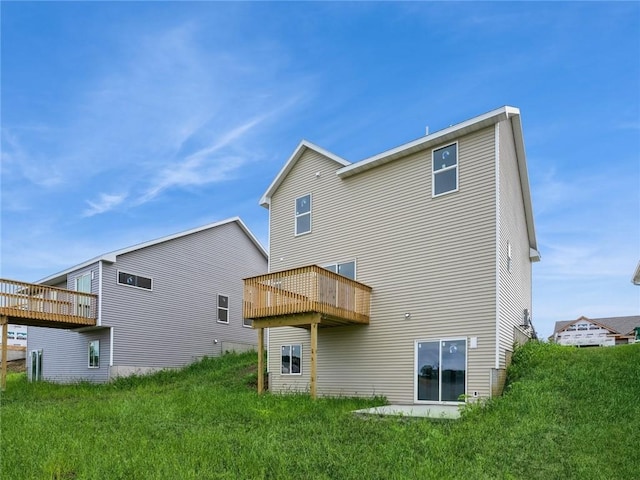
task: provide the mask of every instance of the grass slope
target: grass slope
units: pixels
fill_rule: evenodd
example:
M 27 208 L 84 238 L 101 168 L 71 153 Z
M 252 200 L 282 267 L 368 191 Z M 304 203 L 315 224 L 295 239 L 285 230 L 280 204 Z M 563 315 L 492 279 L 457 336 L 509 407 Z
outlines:
M 451 478 L 593 479 L 638 478 L 640 442 L 640 345 L 584 350 L 532 343 L 516 352 L 506 394 L 482 407 L 468 408 L 460 421 L 433 421 L 422 419 L 365 417 L 353 416 L 352 410 L 381 404 L 381 399 L 320 399 L 314 402 L 304 395 L 256 395 L 250 384 L 255 380 L 255 354 L 229 355 L 216 359 L 207 359 L 180 372 L 163 372 L 149 377 L 122 379 L 110 385 L 60 385 L 27 383 L 23 375 L 11 376 L 0 407 L 1 478 L 14 479 L 286 479 L 376 479 Z

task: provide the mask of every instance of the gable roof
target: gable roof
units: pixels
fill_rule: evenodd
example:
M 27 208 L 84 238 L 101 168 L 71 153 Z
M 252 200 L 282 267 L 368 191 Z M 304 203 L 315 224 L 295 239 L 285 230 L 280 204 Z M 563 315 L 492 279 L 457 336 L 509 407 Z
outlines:
M 118 256 L 158 244 L 217 227 L 235 222 L 243 231 L 264 257 L 268 260 L 268 253 L 240 218 L 236 216 L 228 219 L 198 227 L 185 231 L 163 237 L 134 245 L 100 255 L 50 276 L 43 278 L 35 283 L 53 285 L 59 283 L 65 280 L 67 275 L 72 272 L 80 269 L 100 261 L 104 261 L 110 263 L 115 263 Z
M 302 140 L 296 148 L 283 167 L 277 175 L 261 198 L 259 204 L 265 208 L 269 207 L 271 197 L 297 162 L 307 150 L 312 150 L 334 161 L 343 167 L 351 165 L 350 162 L 306 140 Z
M 629 335 L 633 333 L 634 328 L 640 327 L 640 316 L 609 317 L 605 318 L 597 318 L 593 319 L 582 316 L 575 320 L 565 321 L 557 321 L 554 328 L 554 335 L 562 331 L 571 325 L 575 324 L 582 321 L 587 321 L 598 325 L 621 335 Z
M 504 120 L 510 120 L 512 124 L 519 176 L 521 185 L 529 243 L 531 248 L 530 257 L 535 261 L 540 260 L 539 256 L 533 218 L 533 212 L 520 114 L 520 109 L 510 106 L 504 106 L 499 108 L 407 143 L 354 163 L 349 162 L 305 140 L 301 142 L 260 199 L 260 205 L 269 209 L 271 197 L 295 164 L 307 149 L 314 150 L 341 165 L 336 172 L 339 177 L 345 178 L 393 161 L 412 153 L 431 148 L 445 142 L 482 129 Z

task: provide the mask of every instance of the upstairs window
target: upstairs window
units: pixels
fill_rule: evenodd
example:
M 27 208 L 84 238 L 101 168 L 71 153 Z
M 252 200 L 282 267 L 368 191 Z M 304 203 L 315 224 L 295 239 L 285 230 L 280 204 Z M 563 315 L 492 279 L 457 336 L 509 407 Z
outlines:
M 124 285 L 150 290 L 152 290 L 152 280 L 153 279 L 120 271 L 118 273 L 118 283 Z
M 437 196 L 458 190 L 457 148 L 457 143 L 455 143 L 439 149 L 433 150 L 432 154 L 433 162 L 432 185 L 432 196 Z
M 299 235 L 311 232 L 311 195 L 307 193 L 307 195 L 297 198 L 295 202 L 295 235 Z
M 217 295 L 217 321 L 223 323 L 229 323 L 229 297 L 224 295 Z

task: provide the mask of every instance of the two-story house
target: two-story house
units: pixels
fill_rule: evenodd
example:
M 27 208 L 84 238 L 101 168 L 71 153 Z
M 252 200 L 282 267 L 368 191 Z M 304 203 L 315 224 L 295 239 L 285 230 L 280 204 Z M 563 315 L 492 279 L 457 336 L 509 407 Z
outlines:
M 100 383 L 119 376 L 146 373 L 165 368 L 184 366 L 205 356 L 216 356 L 227 350 L 255 349 L 256 337 L 250 323 L 242 315 L 242 278 L 267 272 L 267 253 L 239 217 L 230 219 L 118 250 L 92 259 L 41 280 L 35 285 L 21 284 L 12 296 L 23 306 L 24 318 L 14 319 L 30 325 L 27 338 L 29 378 L 63 382 L 84 380 Z M 86 292 L 86 297 L 72 298 L 74 292 Z M 75 325 L 70 321 L 84 321 L 86 325 Z
M 517 108 L 506 106 L 354 163 L 304 140 L 299 144 L 259 201 L 270 212 L 269 274 L 245 279 L 245 316 L 254 320 L 261 348 L 268 330 L 268 358 L 269 390 L 276 392 L 310 391 L 312 395 L 383 395 L 394 404 L 458 403 L 468 397 L 487 397 L 500 393 L 514 344 L 531 338 L 532 263 L 539 260 L 531 201 L 520 112 Z

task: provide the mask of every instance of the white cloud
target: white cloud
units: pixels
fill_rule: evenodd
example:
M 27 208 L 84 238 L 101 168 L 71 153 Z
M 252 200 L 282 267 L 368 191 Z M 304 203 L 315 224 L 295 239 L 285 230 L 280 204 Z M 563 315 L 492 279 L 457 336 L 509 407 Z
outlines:
M 113 209 L 122 203 L 127 198 L 127 194 L 109 194 L 101 193 L 98 200 L 96 202 L 87 200 L 86 202 L 90 207 L 83 212 L 83 216 L 88 217 L 103 213 Z

